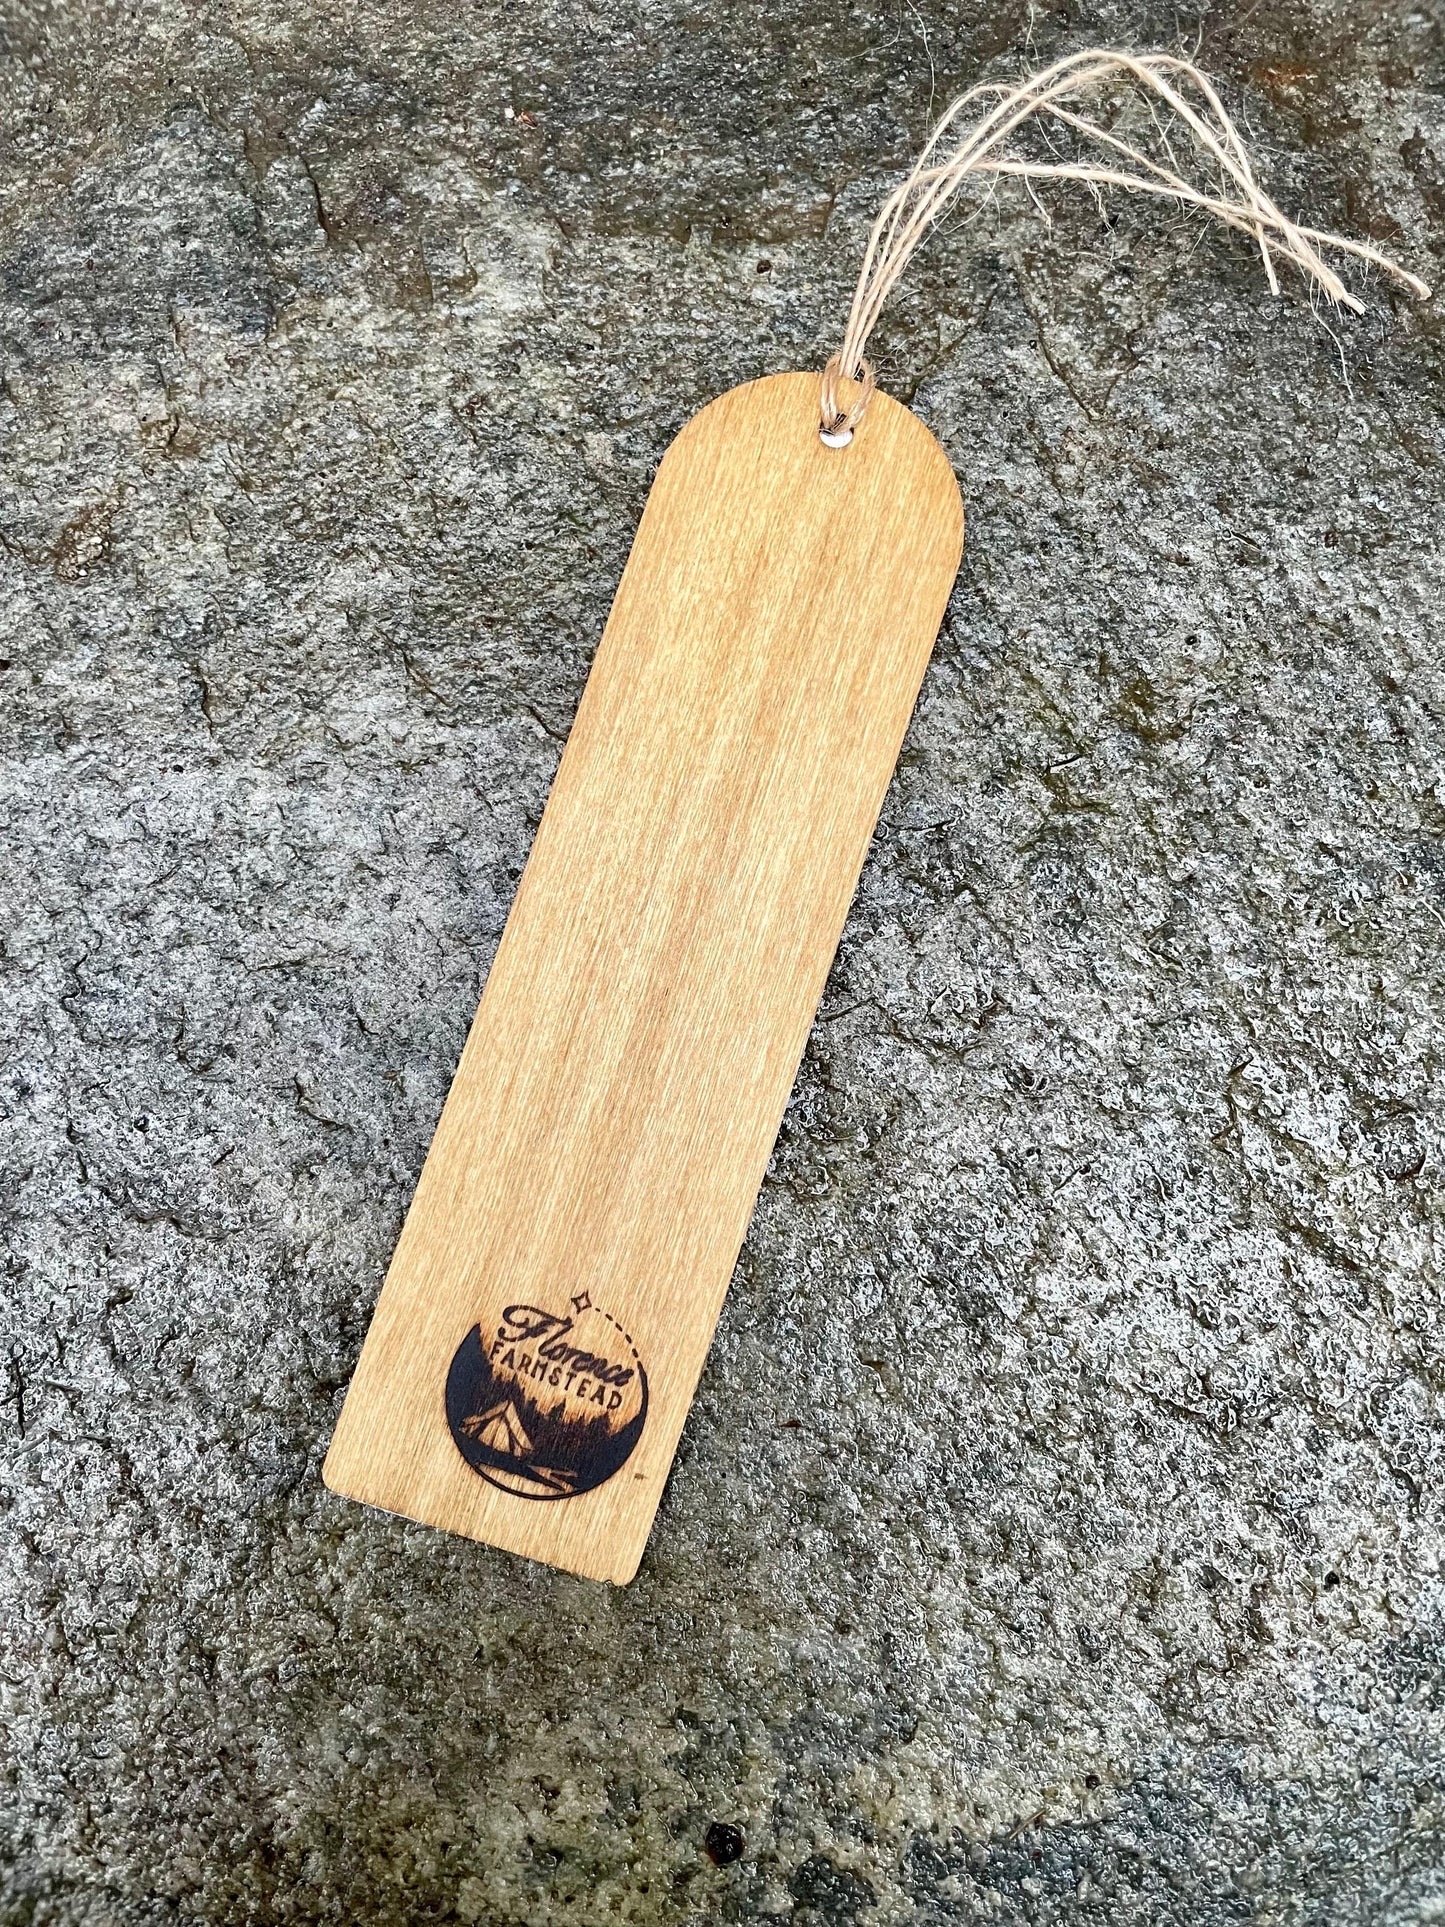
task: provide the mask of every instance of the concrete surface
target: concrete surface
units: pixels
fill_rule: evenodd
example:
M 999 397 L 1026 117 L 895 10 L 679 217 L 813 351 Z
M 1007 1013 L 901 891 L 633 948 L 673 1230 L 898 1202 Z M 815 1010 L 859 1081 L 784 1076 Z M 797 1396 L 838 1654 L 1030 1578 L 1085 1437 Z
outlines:
M 4 1902 L 6 1925 L 703 1923 L 1406 1927 L 1445 1919 L 1445 1593 L 1441 1577 L 1445 751 L 1441 320 L 1374 286 L 1369 317 L 1326 324 L 1296 287 L 1273 303 L 1246 242 L 1160 213 L 1057 196 L 1050 232 L 1019 195 L 937 239 L 881 332 L 882 373 L 943 438 L 971 509 L 966 563 L 641 1578 L 619 1593 L 334 1501 L 317 1468 L 657 460 L 677 425 L 721 387 L 771 369 L 818 366 L 836 336 L 870 209 L 948 91 L 1096 38 L 1193 45 L 1233 91 L 1284 204 L 1381 240 L 1445 279 L 1445 21 L 1439 8 L 1284 0 L 1210 8 L 917 4 L 317 0 L 7 0 L 3 172 L 3 1201 Z M 744 1851 L 718 1867 L 705 1842 L 728 1824 Z

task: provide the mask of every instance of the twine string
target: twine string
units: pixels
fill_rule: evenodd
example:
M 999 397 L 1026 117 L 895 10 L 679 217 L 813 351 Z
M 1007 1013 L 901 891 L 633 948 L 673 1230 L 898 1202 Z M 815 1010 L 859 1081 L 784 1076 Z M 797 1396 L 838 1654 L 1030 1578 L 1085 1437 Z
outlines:
M 1391 275 L 1421 299 L 1431 295 L 1426 283 L 1369 244 L 1297 224 L 1283 213 L 1258 182 L 1247 150 L 1215 87 L 1204 73 L 1183 57 L 1099 49 L 1068 56 L 1014 84 L 981 82 L 953 102 L 938 121 L 906 181 L 886 199 L 868 239 L 841 346 L 822 371 L 820 401 L 821 432 L 830 446 L 844 447 L 865 416 L 877 379 L 864 351 L 884 305 L 913 255 L 970 176 L 1020 178 L 1032 193 L 1036 181 L 1067 180 L 1086 184 L 1098 198 L 1107 187 L 1168 199 L 1252 236 L 1272 294 L 1281 293 L 1277 263 L 1290 262 L 1335 304 L 1359 313 L 1365 309 L 1320 251 L 1334 250 Z M 1092 103 L 1101 91 L 1122 82 L 1139 89 L 1148 100 L 1161 151 L 1154 153 L 1101 122 Z M 1042 159 L 1011 144 L 1030 121 L 1067 129 L 1084 150 L 1097 149 L 1100 159 Z M 1169 144 L 1170 125 L 1186 129 L 1208 179 L 1190 178 Z

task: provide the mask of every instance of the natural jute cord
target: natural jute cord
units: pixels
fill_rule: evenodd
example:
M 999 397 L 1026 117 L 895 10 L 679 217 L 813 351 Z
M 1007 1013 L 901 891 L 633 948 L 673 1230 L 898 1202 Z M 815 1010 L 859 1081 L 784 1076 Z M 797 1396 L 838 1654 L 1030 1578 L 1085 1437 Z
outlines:
M 832 446 L 845 446 L 865 414 L 877 381 L 864 352 L 883 306 L 911 257 L 970 175 L 1021 177 L 1029 187 L 1043 179 L 1081 181 L 1098 196 L 1108 187 L 1155 195 L 1201 211 L 1254 237 L 1272 293 L 1279 293 L 1276 261 L 1290 261 L 1336 304 L 1363 313 L 1363 305 L 1322 257 L 1320 247 L 1341 251 L 1390 274 L 1423 299 L 1430 295 L 1428 285 L 1370 245 L 1296 224 L 1280 211 L 1255 178 L 1247 151 L 1213 84 L 1198 68 L 1180 57 L 1099 49 L 1071 55 L 1013 85 L 993 82 L 976 85 L 951 105 L 938 123 L 907 180 L 888 198 L 871 232 L 841 345 L 822 374 L 820 413 L 823 437 Z M 1097 97 L 1120 82 L 1142 90 L 1148 102 L 1160 151 L 1153 155 L 1100 121 Z M 1030 121 L 1052 130 L 1067 129 L 1077 148 L 1103 150 L 1104 160 L 1042 158 L 1010 148 L 1011 140 Z M 1186 130 L 1208 177 L 1204 185 L 1188 179 L 1169 142 L 1174 123 Z M 983 102 L 987 109 L 961 134 L 958 123 Z

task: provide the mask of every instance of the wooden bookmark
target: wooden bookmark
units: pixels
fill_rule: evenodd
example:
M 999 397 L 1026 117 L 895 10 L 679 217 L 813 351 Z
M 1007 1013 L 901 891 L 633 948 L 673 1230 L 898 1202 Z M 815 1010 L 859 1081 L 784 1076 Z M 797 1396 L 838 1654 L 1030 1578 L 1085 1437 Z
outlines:
M 1428 296 L 1425 284 L 1369 245 L 1297 226 L 1265 195 L 1214 83 L 1179 56 L 1091 49 L 1068 55 L 1010 88 L 989 79 L 955 102 L 873 224 L 840 348 L 823 372 L 751 382 L 702 410 L 662 462 L 525 872 L 325 1465 L 334 1491 L 590 1576 L 626 1582 L 639 1561 L 960 557 L 963 505 L 945 457 L 920 421 L 877 391 L 864 351 L 889 291 L 963 185 L 983 177 L 1077 182 L 1171 199 L 1252 236 L 1274 287 L 1276 261 L 1290 261 L 1337 303 L 1360 308 L 1319 250 L 1341 250 Z M 1195 178 L 1185 179 L 1160 114 L 1193 144 Z M 1122 87 L 1144 102 L 1126 143 L 1115 96 Z M 1047 146 L 1015 140 L 1041 122 Z
M 333 1491 L 592 1577 L 624 1582 L 635 1574 L 960 558 L 964 513 L 955 479 L 937 442 L 906 408 L 879 394 L 845 448 L 820 440 L 818 376 L 797 373 L 752 382 L 714 401 L 684 428 L 660 465 L 581 705 L 325 1464 Z

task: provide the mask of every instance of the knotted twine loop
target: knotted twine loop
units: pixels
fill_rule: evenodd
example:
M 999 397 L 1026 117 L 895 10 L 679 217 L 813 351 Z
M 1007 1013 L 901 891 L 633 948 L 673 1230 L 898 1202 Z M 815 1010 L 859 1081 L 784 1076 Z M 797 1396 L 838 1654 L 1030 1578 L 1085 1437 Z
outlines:
M 875 372 L 871 363 L 860 355 L 856 360 L 858 393 L 846 409 L 839 398 L 839 383 L 842 376 L 842 353 L 835 353 L 826 364 L 822 377 L 821 402 L 821 434 L 829 446 L 845 447 L 861 422 L 877 386 Z
M 877 383 L 863 353 L 883 306 L 912 256 L 970 175 L 1022 178 L 1047 222 L 1032 183 L 1047 179 L 1082 181 L 1102 204 L 1102 189 L 1113 187 L 1170 199 L 1250 235 L 1259 249 L 1270 292 L 1280 294 L 1276 261 L 1291 262 L 1339 306 L 1365 311 L 1318 250 L 1339 250 L 1396 278 L 1421 299 L 1431 296 L 1426 283 L 1368 244 L 1293 223 L 1258 185 L 1247 151 L 1213 84 L 1196 66 L 1178 56 L 1096 49 L 1066 57 L 1016 84 L 982 82 L 957 99 L 940 119 L 906 181 L 886 201 L 871 231 L 840 350 L 830 358 L 821 380 L 821 429 L 832 446 L 845 446 L 863 418 Z M 1103 88 L 1123 81 L 1145 92 L 1162 152 L 1153 156 L 1081 109 Z M 1010 149 L 1011 139 L 1030 121 L 1068 129 L 1077 140 L 1105 151 L 1105 161 L 1042 159 Z M 1188 133 L 1210 176 L 1206 186 L 1186 178 L 1170 145 L 1169 128 L 1158 112 L 1159 102 Z M 861 391 L 845 411 L 839 400 L 840 381 L 861 381 Z M 989 102 L 972 127 L 957 131 L 965 114 Z

